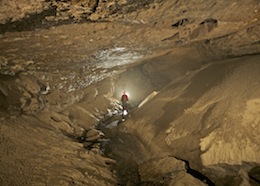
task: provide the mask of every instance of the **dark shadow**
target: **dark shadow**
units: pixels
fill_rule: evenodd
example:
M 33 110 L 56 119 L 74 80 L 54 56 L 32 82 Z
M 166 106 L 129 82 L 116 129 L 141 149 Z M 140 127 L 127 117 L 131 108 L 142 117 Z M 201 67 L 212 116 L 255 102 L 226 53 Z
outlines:
M 198 179 L 205 183 L 209 186 L 215 186 L 215 184 L 207 177 L 198 171 L 195 170 L 191 168 L 188 161 L 186 160 L 175 157 L 175 158 L 184 162 L 185 164 L 185 166 L 187 173 L 191 175 L 197 179 Z
M 258 167 L 255 167 L 249 171 L 251 172 L 248 173 L 248 175 L 250 179 L 250 184 L 254 186 L 255 185 L 260 185 L 260 166 L 256 166 Z
M 0 34 L 3 34 L 7 32 L 12 32 L 31 31 L 37 29 L 47 29 L 54 26 L 66 25 L 67 24 L 75 23 L 75 20 L 71 16 L 68 20 L 64 20 L 54 21 L 56 20 L 49 21 L 45 19 L 48 16 L 56 16 L 57 11 L 57 7 L 55 6 L 51 6 L 49 9 L 45 10 L 44 10 L 40 13 L 36 13 L 28 15 L 27 17 L 17 21 L 12 22 L 11 20 L 4 24 L 0 24 Z M 89 22 L 89 20 L 87 19 L 83 19 L 85 20 L 82 20 L 78 23 Z

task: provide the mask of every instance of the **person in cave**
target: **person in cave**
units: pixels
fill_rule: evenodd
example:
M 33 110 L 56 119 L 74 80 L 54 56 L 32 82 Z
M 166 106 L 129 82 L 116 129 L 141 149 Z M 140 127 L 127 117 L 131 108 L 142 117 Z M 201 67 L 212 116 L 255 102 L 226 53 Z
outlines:
M 123 93 L 121 97 L 121 99 L 123 110 L 127 110 L 128 112 L 128 105 L 129 99 L 127 93 L 126 95 L 126 91 L 123 91 Z

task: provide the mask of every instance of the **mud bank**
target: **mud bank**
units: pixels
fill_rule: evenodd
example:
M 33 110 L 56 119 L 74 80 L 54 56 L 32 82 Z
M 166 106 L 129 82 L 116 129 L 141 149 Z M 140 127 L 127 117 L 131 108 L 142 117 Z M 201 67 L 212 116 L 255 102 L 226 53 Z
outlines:
M 43 183 L 42 178 L 48 176 L 47 183 L 65 183 L 113 185 L 119 183 L 123 185 L 132 184 L 150 185 L 155 184 L 161 185 L 166 184 L 171 185 L 183 183 L 195 185 L 203 185 L 207 179 L 209 184 L 221 185 L 258 184 L 257 178 L 259 163 L 258 149 L 259 97 L 259 55 L 253 55 L 223 60 L 217 60 L 210 61 L 192 47 L 184 47 L 170 50 L 166 53 L 132 64 L 125 65 L 125 70 L 112 77 L 104 79 L 85 88 L 79 101 L 72 104 L 57 112 L 46 102 L 40 110 L 31 110 L 34 112 L 4 115 L 1 116 L 2 156 L 3 167 L 9 167 L 8 173 L 1 169 L 3 173 L 1 179 L 3 183 Z M 112 111 L 118 103 L 120 93 L 122 89 L 128 87 L 131 93 L 130 98 L 133 108 L 128 119 L 114 128 L 112 124 L 116 119 L 112 117 L 99 125 L 105 135 L 105 140 L 100 144 L 105 151 L 101 152 L 92 147 L 87 149 L 85 145 L 77 142 L 74 136 L 81 136 L 84 129 L 88 130 L 103 120 L 106 113 Z M 29 99 L 41 100 L 39 96 L 48 100 L 56 92 L 44 95 L 38 81 L 34 81 L 26 76 L 15 76 L 9 79 L 10 83 L 5 82 L 1 87 L 2 96 L 11 96 L 16 84 L 20 88 L 15 91 L 21 98 L 14 103 L 17 107 L 21 107 L 21 101 L 28 99 L 27 108 L 38 108 L 28 103 L 36 103 Z M 20 167 L 21 172 L 15 172 L 15 166 L 9 166 L 11 160 Z M 57 172 L 57 169 L 63 175 L 55 174 L 49 177 L 47 172 Z M 17 179 L 11 181 L 11 174 L 17 175 Z M 15 153 L 8 147 L 16 147 Z M 23 99 L 25 95 L 30 95 L 27 99 Z M 200 176 L 201 180 L 191 175 Z M 39 149 L 46 152 L 40 154 Z M 21 84 L 20 78 L 26 84 Z M 30 144 L 27 149 L 25 144 Z M 37 163 L 37 169 L 33 169 Z M 147 101 L 140 105 L 143 100 Z M 31 158 L 34 153 L 35 159 Z M 53 97 L 49 100 L 55 101 Z
M 189 162 L 178 158 L 169 156 L 165 156 L 159 157 L 145 161 L 140 163 L 140 160 L 135 160 L 139 158 L 138 157 L 142 158 L 148 155 L 149 151 L 138 137 L 134 134 L 129 133 L 124 126 L 124 122 L 118 117 L 112 117 L 108 119 L 101 122 L 97 127 L 100 131 L 104 132 L 104 139 L 101 140 L 101 147 L 103 155 L 114 160 L 115 160 L 115 164 L 111 167 L 118 177 L 119 185 L 165 185 L 171 185 L 177 181 L 176 177 L 185 177 L 185 181 L 183 178 L 178 179 L 178 183 L 185 182 L 191 184 L 200 185 L 204 185 L 204 183 L 210 186 L 215 185 L 211 180 L 201 173 L 193 169 L 189 166 Z
M 181 62 L 184 75 L 174 79 L 152 99 L 145 104 L 132 114 L 132 118 L 125 123 L 128 132 L 136 135 L 139 140 L 150 151 L 148 160 L 159 157 L 163 154 L 181 159 L 187 160 L 192 168 L 202 173 L 208 177 L 217 185 L 227 184 L 236 185 L 244 182 L 250 184 L 258 184 L 253 179 L 249 178 L 249 171 L 259 166 L 259 144 L 257 141 L 258 137 L 253 131 L 258 130 L 259 121 L 258 116 L 260 109 L 258 102 L 259 96 L 259 55 L 253 55 L 239 58 L 235 58 L 213 61 L 207 64 L 195 67 L 195 69 L 188 70 L 189 65 L 185 65 L 185 61 Z M 172 67 L 171 74 L 182 72 L 177 68 Z M 251 135 L 250 140 L 246 137 L 249 130 Z M 252 108 L 252 112 L 247 110 Z M 254 102 L 252 106 L 250 102 Z M 251 113 L 249 117 L 248 112 Z M 143 161 L 139 159 L 136 161 Z
M 142 2 L 130 0 L 118 1 L 109 0 L 105 1 L 80 0 L 70 1 L 2 0 L 0 14 L 0 75 L 0 185 L 109 185 L 142 183 L 144 185 L 161 184 L 178 185 L 198 185 L 205 184 L 187 173 L 196 171 L 201 173 L 217 185 L 259 185 L 259 128 L 260 124 L 259 91 L 259 58 L 260 48 L 259 3 L 254 0 L 235 1 L 211 0 L 206 2 L 179 0 L 147 0 Z M 78 142 L 74 137 L 81 136 L 83 132 L 94 128 L 117 104 L 124 88 L 130 93 L 130 102 L 134 110 L 124 124 L 110 131 L 104 130 L 111 139 L 106 158 L 96 149 Z M 118 164 L 113 164 L 109 157 L 117 158 Z M 60 23 L 71 23 L 75 23 L 56 26 Z M 94 147 L 99 143 L 91 143 Z M 88 142 L 93 139 L 88 136 Z M 117 175 L 115 171 L 123 173 Z

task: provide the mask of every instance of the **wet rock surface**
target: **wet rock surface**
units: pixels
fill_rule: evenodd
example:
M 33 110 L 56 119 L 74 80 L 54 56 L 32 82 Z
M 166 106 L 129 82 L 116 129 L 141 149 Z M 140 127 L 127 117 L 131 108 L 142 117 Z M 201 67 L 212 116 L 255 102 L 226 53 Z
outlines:
M 141 1 L 95 1 L 90 0 L 66 1 L 24 1 L 2 0 L 1 4 L 0 17 L 0 160 L 0 185 L 186 185 L 259 185 L 259 115 L 260 111 L 259 102 L 259 68 L 260 39 L 259 34 L 259 3 L 253 0 L 239 1 L 163 1 L 153 0 Z M 131 111 L 127 120 L 121 123 L 120 108 L 120 96 L 124 89 L 129 93 Z

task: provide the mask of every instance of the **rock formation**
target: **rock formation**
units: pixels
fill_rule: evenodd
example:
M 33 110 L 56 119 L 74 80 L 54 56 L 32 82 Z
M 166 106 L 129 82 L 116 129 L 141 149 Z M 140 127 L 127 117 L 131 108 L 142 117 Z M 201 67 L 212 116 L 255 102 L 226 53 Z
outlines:
M 147 0 L 143 1 L 131 0 L 40 0 L 0 0 L 0 23 L 0 179 L 0 185 L 139 185 L 206 185 L 259 185 L 260 146 L 259 142 L 260 106 L 260 68 L 259 63 L 260 43 L 259 4 L 258 0 L 230 1 L 219 0 L 199 1 L 175 0 Z M 131 116 L 122 124 L 118 116 L 121 92 L 126 89 L 130 93 Z

